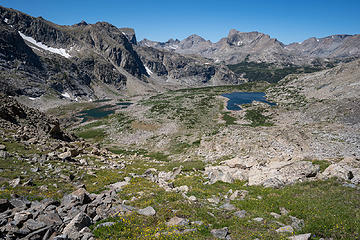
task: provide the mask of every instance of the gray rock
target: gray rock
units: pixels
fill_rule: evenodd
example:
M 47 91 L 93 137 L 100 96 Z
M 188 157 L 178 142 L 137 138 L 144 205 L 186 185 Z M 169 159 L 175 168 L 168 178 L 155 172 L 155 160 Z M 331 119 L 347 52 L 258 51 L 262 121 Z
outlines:
M 229 228 L 225 227 L 220 229 L 215 229 L 211 230 L 211 234 L 216 238 L 221 239 L 227 239 L 227 237 L 229 233 L 228 229 Z
M 221 204 L 220 208 L 223 209 L 230 211 L 232 211 L 236 209 L 237 208 L 233 205 L 229 203 L 226 203 L 222 205 Z
M 33 216 L 32 215 L 30 212 L 26 211 L 22 211 L 20 212 L 15 213 L 14 218 L 14 224 L 17 226 L 24 223 L 26 221 Z
M 245 217 L 247 212 L 245 210 L 241 210 L 236 212 L 235 211 L 234 216 L 235 216 L 239 218 L 244 218 Z
M 166 224 L 168 226 L 184 226 L 189 225 L 189 220 L 187 219 L 182 218 L 178 217 L 174 216 L 176 217 L 171 218 Z
M 262 222 L 264 219 L 260 217 L 256 217 L 258 218 L 254 218 L 251 220 L 258 222 Z
M 27 220 L 24 224 L 24 226 L 28 228 L 29 230 L 34 231 L 35 231 L 46 226 L 46 224 L 40 221 L 36 221 L 32 219 Z
M 281 215 L 273 212 L 271 212 L 270 215 L 277 219 L 281 217 Z
M 124 181 L 119 182 L 109 185 L 109 188 L 114 191 L 118 192 L 122 190 L 122 188 L 130 183 L 130 181 L 131 180 L 127 179 Z
M 270 178 L 266 180 L 263 184 L 264 187 L 279 188 L 283 187 L 285 185 L 284 182 L 279 179 L 275 177 L 271 178 Z
M 289 237 L 289 240 L 307 240 L 311 238 L 311 233 L 307 233 L 307 234 L 296 235 Z
M 191 201 L 196 201 L 198 199 L 196 197 L 192 195 L 193 196 L 191 196 L 187 198 Z
M 62 233 L 63 234 L 67 234 L 69 238 L 75 239 L 79 238 L 80 234 L 79 233 L 82 229 L 91 225 L 92 223 L 92 221 L 89 216 L 82 212 L 73 218 L 70 222 L 64 229 Z
M 150 206 L 146 207 L 147 208 L 137 210 L 137 213 L 141 215 L 148 216 L 153 216 L 157 213 L 156 212 L 153 207 Z
M 220 202 L 220 198 L 216 196 L 212 196 L 212 197 L 207 199 L 208 202 L 218 204 Z
M 5 151 L 6 150 L 6 146 L 2 144 L 0 144 L 0 151 Z
M 70 194 L 74 196 L 78 199 L 78 200 L 81 205 L 90 203 L 91 201 L 91 197 L 90 199 L 89 194 L 84 188 L 80 188 Z
M 44 223 L 48 226 L 52 226 L 61 225 L 63 222 L 58 213 L 54 212 L 49 212 L 51 213 L 42 214 L 38 216 L 36 220 Z
M 114 222 L 103 222 L 105 223 L 98 224 L 95 229 L 95 230 L 102 227 L 110 227 L 114 225 L 115 224 L 117 223 Z
M 293 227 L 289 225 L 283 227 L 281 227 L 275 230 L 277 233 L 293 233 L 294 231 Z
M 70 240 L 67 235 L 68 234 L 61 234 L 63 235 L 58 235 L 53 238 L 53 240 Z
M 203 222 L 201 221 L 195 221 L 191 222 L 191 225 L 203 225 Z
M 2 150 L 0 150 L 0 158 L 4 158 L 5 159 L 11 155 L 7 152 Z
M 296 231 L 301 231 L 301 230 L 305 225 L 304 221 L 303 219 L 299 219 L 295 217 L 291 216 L 289 216 L 292 222 L 291 225 Z
M 289 214 L 289 211 L 283 207 L 280 207 L 280 211 L 281 215 L 285 216 Z
M 13 188 L 17 187 L 20 183 L 21 179 L 19 178 L 15 178 L 17 179 L 14 179 L 10 181 L 9 180 L 9 185 Z

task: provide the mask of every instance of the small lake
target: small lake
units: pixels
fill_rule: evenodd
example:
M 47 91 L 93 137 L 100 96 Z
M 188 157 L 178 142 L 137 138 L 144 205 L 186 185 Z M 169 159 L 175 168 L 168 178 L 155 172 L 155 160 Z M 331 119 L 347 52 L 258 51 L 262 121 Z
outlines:
M 259 101 L 268 104 L 272 106 L 277 104 L 267 101 L 266 96 L 264 92 L 234 92 L 232 93 L 222 94 L 221 96 L 228 98 L 229 100 L 227 103 L 227 109 L 230 110 L 236 111 L 241 110 L 240 106 L 239 105 L 252 103 L 254 101 Z
M 77 114 L 77 117 L 82 118 L 82 123 L 86 122 L 86 121 L 104 118 L 110 115 L 110 114 L 114 114 L 116 109 L 124 109 L 130 106 L 133 103 L 127 102 L 119 102 L 114 105 L 110 104 L 105 105 L 98 107 L 82 111 Z M 109 100 L 106 100 L 106 101 L 102 100 L 101 102 L 105 102 Z

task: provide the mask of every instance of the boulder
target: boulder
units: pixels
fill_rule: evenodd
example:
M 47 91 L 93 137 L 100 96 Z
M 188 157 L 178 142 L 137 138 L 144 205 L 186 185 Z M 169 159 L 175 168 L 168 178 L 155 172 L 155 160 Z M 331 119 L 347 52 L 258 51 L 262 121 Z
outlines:
M 10 181 L 9 180 L 9 185 L 13 188 L 17 187 L 20 183 L 21 179 L 19 178 L 15 178 L 17 179 L 14 179 Z
M 30 212 L 26 211 L 22 211 L 20 212 L 15 213 L 14 218 L 14 224 L 17 226 L 24 223 L 26 221 L 33 216 L 32 215 Z
M 258 165 L 250 169 L 248 174 L 249 178 L 249 185 L 263 185 L 270 186 L 279 187 L 283 185 L 292 184 L 298 181 L 303 181 L 311 177 L 315 177 L 319 170 L 319 166 L 315 165 L 308 161 L 302 161 L 288 162 L 284 161 L 282 162 L 271 162 L 264 166 Z
M 275 230 L 277 233 L 293 233 L 294 231 L 293 227 L 289 225 L 285 226 L 279 228 Z
M 322 174 L 323 178 L 329 178 L 334 177 L 338 178 L 342 180 L 349 181 L 354 184 L 360 184 L 360 161 L 356 159 L 350 158 L 346 158 L 338 163 L 334 163 L 327 167 Z
M 77 239 L 80 237 L 80 233 L 79 233 L 83 228 L 88 227 L 92 224 L 92 221 L 90 217 L 83 212 L 81 212 L 77 215 L 76 215 L 64 229 L 62 233 L 62 234 L 66 234 L 69 238 L 73 239 Z
M 139 209 L 137 212 L 138 214 L 146 216 L 153 216 L 157 213 L 156 212 L 153 207 L 149 206 L 143 209 Z
M 215 229 L 211 230 L 211 234 L 216 238 L 221 239 L 228 239 L 229 235 L 229 232 L 227 227 L 226 227 L 219 229 Z
M 165 224 L 168 226 L 184 226 L 189 225 L 189 220 L 184 218 L 176 217 L 176 216 L 172 218 Z
M 46 224 L 40 221 L 32 220 L 34 219 L 31 219 L 27 220 L 24 224 L 24 226 L 28 228 L 29 230 L 34 231 L 35 231 L 46 226 Z
M 63 222 L 58 213 L 54 212 L 50 212 L 48 213 L 42 214 L 38 216 L 36 220 L 44 223 L 48 226 L 54 226 L 61 225 Z
M 226 182 L 227 183 L 231 183 L 235 180 L 247 180 L 246 170 L 244 170 L 236 168 L 231 168 L 228 166 L 211 166 L 205 168 L 205 174 L 208 178 L 211 185 L 212 184 L 218 181 Z

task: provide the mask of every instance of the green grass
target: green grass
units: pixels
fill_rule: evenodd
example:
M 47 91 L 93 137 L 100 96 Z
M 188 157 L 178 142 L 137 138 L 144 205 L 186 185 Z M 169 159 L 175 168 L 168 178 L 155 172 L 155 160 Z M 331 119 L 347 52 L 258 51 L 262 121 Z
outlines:
M 227 126 L 236 124 L 236 120 L 237 120 L 235 117 L 231 116 L 229 112 L 224 112 L 223 115 L 223 120 L 225 121 L 225 125 Z
M 101 141 L 105 138 L 106 134 L 105 130 L 103 129 L 83 129 L 85 130 L 81 130 L 75 133 L 78 137 L 80 137 L 84 139 L 90 139 L 97 142 Z
M 270 121 L 270 117 L 268 116 L 263 115 L 263 111 L 264 113 L 266 110 L 262 108 L 257 108 L 259 109 L 247 109 L 244 118 L 247 120 L 251 122 L 250 125 L 251 127 L 266 126 L 271 126 L 274 124 Z
M 294 65 L 286 66 L 279 66 L 274 64 L 268 63 L 261 63 L 244 61 L 237 64 L 227 66 L 234 72 L 238 74 L 244 74 L 244 77 L 248 79 L 251 82 L 262 81 L 266 81 L 270 83 L 275 83 L 279 81 L 289 74 L 308 73 L 319 71 L 326 68 L 319 66 L 315 67 L 309 66 L 298 66 Z
M 320 169 L 320 172 L 323 172 L 327 167 L 331 165 L 331 162 L 324 160 L 312 160 L 311 162 L 315 165 L 319 165 Z

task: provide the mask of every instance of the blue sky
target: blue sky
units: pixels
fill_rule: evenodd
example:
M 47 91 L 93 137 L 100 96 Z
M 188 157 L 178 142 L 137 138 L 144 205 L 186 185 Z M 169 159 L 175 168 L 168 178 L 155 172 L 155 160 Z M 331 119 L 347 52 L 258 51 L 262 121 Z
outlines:
M 285 43 L 302 41 L 310 37 L 323 37 L 334 34 L 360 34 L 360 0 L 300 0 L 296 1 L 272 0 L 250 0 L 246 1 L 240 0 L 198 0 L 179 0 L 175 1 L 169 0 L 125 0 L 96 0 L 83 1 L 79 0 L 1 0 L 0 5 L 22 11 L 33 16 L 41 16 L 46 19 L 62 25 L 71 25 L 84 20 L 89 23 L 94 23 L 98 21 L 107 21 L 118 27 L 130 27 L 135 29 L 138 40 L 145 38 L 158 41 L 165 41 L 171 38 L 182 39 L 194 33 L 214 42 L 227 35 L 229 30 L 233 28 L 243 32 L 254 31 L 263 32 Z

